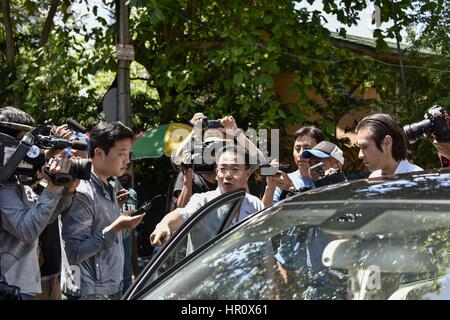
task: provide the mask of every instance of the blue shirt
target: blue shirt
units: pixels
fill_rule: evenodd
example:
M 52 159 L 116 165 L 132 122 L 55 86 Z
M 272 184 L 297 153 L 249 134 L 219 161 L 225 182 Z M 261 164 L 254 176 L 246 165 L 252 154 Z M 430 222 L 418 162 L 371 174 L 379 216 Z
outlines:
M 296 189 L 301 189 L 305 187 L 314 187 L 314 184 L 312 179 L 302 177 L 299 170 L 298 170 L 288 174 L 288 176 L 291 180 L 293 184 Z M 280 188 L 276 187 L 274 194 L 273 201 L 273 203 L 279 202 L 281 199 L 282 190 Z

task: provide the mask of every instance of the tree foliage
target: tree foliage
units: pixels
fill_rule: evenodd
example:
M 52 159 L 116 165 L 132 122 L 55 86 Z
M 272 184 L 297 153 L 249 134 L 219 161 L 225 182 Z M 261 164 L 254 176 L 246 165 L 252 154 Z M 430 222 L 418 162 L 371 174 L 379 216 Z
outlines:
M 339 48 L 332 44 L 330 31 L 324 27 L 324 13 L 332 14 L 342 23 L 349 26 L 359 23 L 360 14 L 367 6 L 367 0 L 341 1 L 323 0 L 323 11 L 308 10 L 290 0 L 257 1 L 230 0 L 226 1 L 204 0 L 130 0 L 130 38 L 135 50 L 135 60 L 141 67 L 133 77 L 140 79 L 132 81 L 132 94 L 133 125 L 136 131 L 163 123 L 185 121 L 200 110 L 213 119 L 229 114 L 235 116 L 240 127 L 279 128 L 283 131 L 292 124 L 316 123 L 332 140 L 338 120 L 351 109 L 366 108 L 392 113 L 401 124 L 418 121 L 428 107 L 439 102 L 450 111 L 449 80 L 449 0 L 428 1 L 424 0 L 376 0 L 372 2 L 380 8 L 382 22 L 394 21 L 390 28 L 374 30 L 379 55 L 388 53 L 387 41 L 411 41 L 412 48 L 400 51 L 405 66 L 391 65 Z M 0 61 L 4 67 L 0 69 L 0 101 L 2 105 L 13 104 L 25 109 L 40 121 L 49 118 L 61 121 L 70 116 L 89 126 L 102 119 L 101 108 L 102 99 L 113 79 L 117 66 L 115 51 L 115 1 L 59 0 L 4 0 L 1 7 L 3 32 L 0 36 Z M 430 162 L 435 156 L 430 145 L 425 142 L 413 147 L 419 164 Z M 382 100 L 365 102 L 352 97 L 356 89 L 363 92 L 369 88 L 375 88 Z M 288 87 L 289 100 L 280 96 L 279 79 L 287 74 L 292 80 Z M 75 11 L 75 5 L 88 8 L 93 16 L 90 20 Z M 309 98 L 311 92 L 320 95 L 325 104 Z M 409 39 L 401 39 L 400 30 L 409 29 Z M 431 51 L 424 56 L 424 48 Z M 413 33 L 419 27 L 423 32 Z

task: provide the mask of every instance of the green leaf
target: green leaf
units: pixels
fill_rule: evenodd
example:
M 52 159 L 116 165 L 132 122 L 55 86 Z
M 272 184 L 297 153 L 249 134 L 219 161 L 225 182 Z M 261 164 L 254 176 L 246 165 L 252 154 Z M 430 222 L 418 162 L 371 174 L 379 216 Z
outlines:
M 158 8 L 155 10 L 155 14 L 157 18 L 161 21 L 164 21 L 165 20 L 165 16 L 162 11 Z
M 281 108 L 278 108 L 277 111 L 278 115 L 282 118 L 286 118 L 286 114 L 284 112 Z
M 271 61 L 266 61 L 268 62 L 264 62 L 261 67 L 261 71 L 268 73 L 274 74 L 272 73 L 277 73 L 279 72 L 279 68 L 277 64 L 275 62 Z
M 236 85 L 240 85 L 243 81 L 244 77 L 242 73 L 240 72 L 239 72 L 235 74 L 233 78 L 233 83 Z
M 268 24 L 272 23 L 273 20 L 271 15 L 265 15 L 263 21 L 264 24 Z
M 307 86 L 311 86 L 313 83 L 312 79 L 308 77 L 306 78 L 304 78 L 303 81 L 304 85 Z

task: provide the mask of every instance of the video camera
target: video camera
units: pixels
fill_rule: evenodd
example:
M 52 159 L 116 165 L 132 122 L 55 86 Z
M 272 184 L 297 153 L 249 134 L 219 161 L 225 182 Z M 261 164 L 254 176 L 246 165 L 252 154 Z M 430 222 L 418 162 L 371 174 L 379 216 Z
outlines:
M 194 143 L 193 147 L 191 151 L 189 159 L 184 159 L 181 164 L 182 170 L 191 169 L 196 173 L 200 174 L 204 173 L 215 173 L 215 150 L 223 146 L 223 141 L 210 141 L 208 142 L 198 143 Z M 212 157 L 209 159 L 205 159 L 205 156 L 210 156 Z
M 320 187 L 334 184 L 347 181 L 345 174 L 340 170 L 337 170 L 337 171 L 327 175 L 325 175 L 325 173 L 322 162 L 320 162 L 310 167 L 311 170 L 317 173 L 320 177 L 320 178 L 314 181 L 314 185 L 318 188 Z
M 448 123 L 450 122 L 450 118 L 443 107 L 436 105 L 428 109 L 424 116 L 425 120 L 407 125 L 404 126 L 403 129 L 407 138 L 411 144 L 418 142 L 421 138 L 429 136 L 432 134 L 436 138 L 437 142 L 450 142 L 450 131 Z
M 47 163 L 42 149 L 60 149 L 71 148 L 82 151 L 87 150 L 88 145 L 84 142 L 75 140 L 71 141 L 60 138 L 55 135 L 50 135 L 51 126 L 48 121 L 43 124 L 31 129 L 20 141 L 9 135 L 0 132 L 0 183 L 8 181 L 15 176 L 21 183 L 28 184 L 33 184 L 36 180 L 36 172 Z M 50 167 L 52 158 L 44 169 L 56 185 L 64 185 L 75 179 L 89 179 L 90 175 L 92 162 L 86 159 L 73 159 L 69 174 L 49 174 L 48 170 Z M 7 122 L 0 121 L 0 127 L 21 131 L 25 131 L 23 125 Z M 72 123 L 67 125 L 72 126 L 75 121 L 71 120 Z M 84 128 L 80 125 L 77 129 Z

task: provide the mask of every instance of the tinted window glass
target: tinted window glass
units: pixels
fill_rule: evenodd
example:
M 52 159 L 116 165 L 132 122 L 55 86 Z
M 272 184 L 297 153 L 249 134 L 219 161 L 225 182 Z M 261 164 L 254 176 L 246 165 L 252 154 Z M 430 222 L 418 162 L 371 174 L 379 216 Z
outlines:
M 387 299 L 391 298 L 414 299 L 450 299 L 449 291 L 445 289 L 447 272 L 450 268 L 450 200 L 393 201 L 369 200 L 364 201 L 345 201 L 300 203 L 292 201 L 278 205 L 246 222 L 172 275 L 144 297 L 148 299 L 364 299 Z

